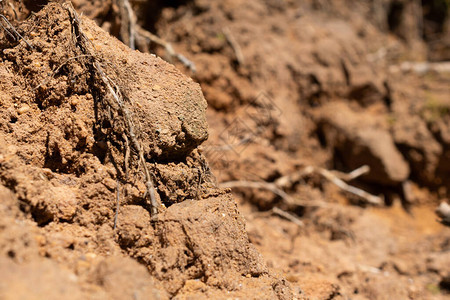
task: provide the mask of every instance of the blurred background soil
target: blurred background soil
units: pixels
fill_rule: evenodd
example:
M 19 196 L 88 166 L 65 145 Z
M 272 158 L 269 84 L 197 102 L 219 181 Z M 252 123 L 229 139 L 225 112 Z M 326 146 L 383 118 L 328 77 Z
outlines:
M 236 299 L 448 299 L 450 295 L 450 229 L 439 222 L 434 210 L 442 202 L 450 199 L 450 3 L 445 0 L 340 0 L 176 1 L 73 0 L 73 5 L 84 17 L 94 45 L 104 60 L 125 67 L 108 69 L 138 103 L 136 114 L 148 132 L 143 140 L 156 178 L 159 197 L 168 208 L 159 222 L 150 224 L 148 209 L 141 199 L 145 188 L 127 181 L 123 185 L 126 195 L 119 217 L 119 228 L 113 229 L 117 172 L 113 162 L 99 154 L 111 146 L 117 155 L 124 146 L 116 129 L 96 129 L 95 110 L 88 102 L 104 91 L 84 64 L 65 63 L 63 74 L 46 79 L 65 59 L 81 55 L 70 44 L 70 23 L 56 3 L 25 1 L 1 1 L 2 14 L 16 27 L 18 32 L 42 53 L 34 55 L 22 39 L 15 42 L 3 29 L 1 95 L 2 114 L 0 156 L 1 201 L 0 240 L 2 279 L 0 294 L 4 299 L 18 299 L 29 290 L 37 295 L 127 299 Z M 335 185 L 321 170 L 336 170 L 334 179 L 366 165 L 371 171 L 345 182 L 371 194 L 381 202 L 376 205 Z M 145 53 L 153 53 L 179 68 L 180 72 L 156 58 L 139 54 L 105 35 L 89 19 L 127 45 Z M 208 105 L 206 112 L 209 136 L 206 142 L 205 103 L 195 82 L 199 84 Z M 149 33 L 171 44 L 161 47 Z M 147 106 L 146 98 L 161 99 Z M 105 144 L 112 130 L 112 146 Z M 182 54 L 181 61 L 170 52 Z

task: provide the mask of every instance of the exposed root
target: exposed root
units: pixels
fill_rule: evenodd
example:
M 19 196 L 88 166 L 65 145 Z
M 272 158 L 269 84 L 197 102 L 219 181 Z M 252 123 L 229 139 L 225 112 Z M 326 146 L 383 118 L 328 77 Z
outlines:
M 307 167 L 309 172 L 313 173 L 315 172 L 321 175 L 343 190 L 358 196 L 366 201 L 371 204 L 376 205 L 380 205 L 385 201 L 381 197 L 370 194 L 365 191 L 350 185 L 346 183 L 331 172 L 325 169 L 313 167 Z
M 294 215 L 290 213 L 280 209 L 276 207 L 275 206 L 272 210 L 273 213 L 282 217 L 292 222 L 300 227 L 304 227 L 304 223 L 297 217 Z
M 234 52 L 238 63 L 240 64 L 238 65 L 244 65 L 245 62 L 243 54 L 241 48 L 239 44 L 234 37 L 228 27 L 224 27 L 222 30 L 223 34 L 224 34 L 227 41 L 230 45 Z
M 218 186 L 222 188 L 234 188 L 243 187 L 261 189 L 266 189 L 279 196 L 288 204 L 304 206 L 325 206 L 326 202 L 308 201 L 303 201 L 295 199 L 282 190 L 279 186 L 286 186 L 287 182 L 291 182 L 310 174 L 315 173 L 319 174 L 343 190 L 358 196 L 366 201 L 367 203 L 375 205 L 381 205 L 383 202 L 383 198 L 373 195 L 353 186 L 349 185 L 338 177 L 344 178 L 344 180 L 352 180 L 366 173 L 370 170 L 368 166 L 363 166 L 347 174 L 339 172 L 335 174 L 331 171 L 313 166 L 307 166 L 299 172 L 289 176 L 284 176 L 280 178 L 274 183 L 251 181 L 231 181 L 222 183 Z
M 125 172 L 126 180 L 128 180 L 128 171 L 129 165 L 130 153 L 130 149 L 129 142 L 128 138 L 126 134 L 125 135 L 124 133 L 123 138 L 125 142 L 125 147 L 124 164 L 124 168 Z
M 13 12 L 16 19 L 18 18 L 17 10 L 16 9 L 13 3 L 9 1 L 8 0 L 8 4 L 11 8 Z
M 370 172 L 370 168 L 368 165 L 364 165 L 354 170 L 349 173 L 345 173 L 338 171 L 329 171 L 331 172 L 337 177 L 345 181 L 350 181 L 355 179 L 361 176 Z
M 428 62 L 404 62 L 399 65 L 394 65 L 389 68 L 389 71 L 393 73 L 403 72 L 404 73 L 412 72 L 421 75 L 429 72 L 444 73 L 450 73 L 450 62 L 434 62 L 436 63 Z
M 136 30 L 137 34 L 165 48 L 165 49 L 170 57 L 174 57 L 177 59 L 184 65 L 192 72 L 194 73 L 196 72 L 196 68 L 194 63 L 181 54 L 176 52 L 175 51 L 170 43 L 162 39 L 148 31 L 137 25 L 136 26 Z
M 286 204 L 291 205 L 295 205 L 309 207 L 321 207 L 327 205 L 325 202 L 315 201 L 307 201 L 295 199 L 279 188 L 273 183 L 266 182 L 250 181 L 230 181 L 228 182 L 224 182 L 219 184 L 219 188 L 248 188 L 263 189 L 268 190 L 280 197 L 284 200 Z
M 129 1 L 127 0 L 117 0 L 117 3 L 120 9 L 121 15 L 121 23 L 120 34 L 124 43 L 128 45 L 131 49 L 135 50 L 135 44 L 136 32 L 135 28 L 136 24 L 136 20 L 135 15 Z
M 369 172 L 370 168 L 367 166 L 363 166 L 347 174 L 345 173 L 334 171 L 330 171 L 322 168 L 311 166 L 307 166 L 295 174 L 282 177 L 277 180 L 277 184 L 280 186 L 285 186 L 287 182 L 291 182 L 296 181 L 305 176 L 315 173 L 320 175 L 334 184 L 343 190 L 350 193 L 355 195 L 366 201 L 367 203 L 375 205 L 380 205 L 385 201 L 382 197 L 373 195 L 365 191 L 350 185 L 344 181 L 349 181 Z
M 120 183 L 118 177 L 117 179 L 116 197 L 116 208 L 114 220 L 114 224 L 113 229 L 115 230 L 117 226 L 119 210 L 120 206 Z
M 153 219 L 157 218 L 159 204 L 155 195 L 155 190 L 152 177 L 145 160 L 142 146 L 138 139 L 139 133 L 135 126 L 130 112 L 125 104 L 124 97 L 120 89 L 106 74 L 101 65 L 100 59 L 95 54 L 95 50 L 91 42 L 81 28 L 81 21 L 77 13 L 69 1 L 63 4 L 63 8 L 67 10 L 71 21 L 74 42 L 86 56 L 90 57 L 92 66 L 114 100 L 114 101 L 107 97 L 101 98 L 105 101 L 105 105 L 122 117 L 126 127 L 126 133 L 127 139 L 125 139 L 126 148 L 126 153 L 129 153 L 130 144 L 128 146 L 128 139 L 131 143 L 131 147 L 133 147 L 137 154 L 139 163 L 143 170 L 145 178 L 146 191 L 145 198 L 149 198 L 151 209 L 151 215 Z M 125 162 L 126 166 L 129 162 Z
M 16 41 L 21 40 L 22 40 L 32 49 L 33 49 L 32 45 L 22 36 L 8 20 L 3 14 L 0 14 L 0 19 L 7 25 L 5 26 L 0 20 L 0 26 L 6 33 L 8 35 Z

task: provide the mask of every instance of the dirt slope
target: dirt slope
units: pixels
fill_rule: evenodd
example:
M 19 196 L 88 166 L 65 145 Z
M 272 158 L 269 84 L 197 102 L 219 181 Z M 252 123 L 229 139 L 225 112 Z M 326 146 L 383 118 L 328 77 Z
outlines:
M 450 230 L 437 222 L 434 209 L 438 202 L 448 200 L 450 189 L 450 74 L 435 70 L 426 60 L 439 61 L 448 58 L 449 7 L 442 1 L 377 1 L 287 1 L 131 1 L 131 15 L 123 1 L 72 1 L 76 9 L 84 15 L 81 28 L 89 42 L 82 44 L 66 5 L 24 1 L 0 1 L 2 12 L 24 38 L 3 31 L 0 47 L 0 245 L 2 276 L 0 283 L 0 298 L 149 299 L 447 299 L 449 287 Z M 320 174 L 304 172 L 311 166 L 348 172 L 367 164 L 371 172 L 347 182 L 382 199 L 381 206 L 373 207 L 362 198 L 343 191 Z M 133 144 L 124 110 L 111 105 L 113 98 L 106 81 L 124 100 L 154 184 L 160 212 L 157 219 L 152 218 L 146 180 L 138 149 Z M 195 64 L 195 73 L 161 47 L 149 41 L 145 31 L 156 33 Z M 218 188 L 221 183 L 234 180 L 272 184 L 289 196 L 246 186 L 231 190 Z M 140 52 L 153 52 L 177 66 L 170 65 L 160 58 Z M 141 51 L 133 51 L 104 31 Z M 115 226 L 116 201 L 119 195 L 120 208 Z M 105 82 L 95 61 L 108 76 Z M 277 208 L 290 215 L 279 216 Z

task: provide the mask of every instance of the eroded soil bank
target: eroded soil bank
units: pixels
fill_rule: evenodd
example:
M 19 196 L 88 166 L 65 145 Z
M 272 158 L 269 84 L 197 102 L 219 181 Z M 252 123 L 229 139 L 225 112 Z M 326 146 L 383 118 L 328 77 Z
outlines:
M 444 63 L 450 57 L 448 5 L 442 1 L 376 1 L 309 1 L 170 1 L 128 1 L 102 1 L 72 1 L 81 18 L 81 29 L 87 40 L 84 45 L 66 5 L 44 1 L 1 1 L 2 12 L 18 32 L 2 30 L 0 61 L 0 263 L 1 267 L 0 298 L 13 299 L 24 297 L 91 299 L 293 299 L 445 299 L 449 294 L 450 230 L 438 222 L 433 209 L 450 195 L 450 74 Z M 363 198 L 344 191 L 318 172 L 305 172 L 312 167 L 347 172 L 367 164 L 371 171 L 347 183 L 382 199 L 382 204 L 374 207 Z M 132 123 L 160 204 L 158 218 L 152 219 L 145 173 L 128 126 Z M 169 49 L 149 41 L 149 31 L 172 43 L 173 49 L 194 63 L 196 68 L 170 55 Z M 110 87 L 120 94 L 130 119 L 115 105 Z M 229 181 L 239 181 L 242 186 L 231 191 L 219 187 Z M 248 182 L 270 185 L 272 190 L 256 188 Z M 113 36 L 140 51 L 133 51 Z M 155 53 L 174 65 L 145 52 Z M 273 193 L 273 186 L 287 194 Z M 117 198 L 121 205 L 116 218 Z

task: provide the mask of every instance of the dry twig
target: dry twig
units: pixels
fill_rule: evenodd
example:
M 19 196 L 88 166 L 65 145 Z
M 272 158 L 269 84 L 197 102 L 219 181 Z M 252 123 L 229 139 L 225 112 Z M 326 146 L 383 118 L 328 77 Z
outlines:
M 227 41 L 230 45 L 234 52 L 239 65 L 243 65 L 245 61 L 244 62 L 244 57 L 240 46 L 238 42 L 236 40 L 228 27 L 224 27 L 222 30 L 223 33 Z
M 325 202 L 313 201 L 306 201 L 295 199 L 279 188 L 275 184 L 267 182 L 249 181 L 229 181 L 225 182 L 219 184 L 219 187 L 224 188 L 251 188 L 268 190 L 282 198 L 286 203 L 292 205 L 296 205 L 308 207 L 319 207 L 327 205 Z
M 116 199 L 116 208 L 114 220 L 114 224 L 113 229 L 115 230 L 117 226 L 118 217 L 120 205 L 120 183 L 118 178 L 117 177 L 117 182 Z
M 8 5 L 10 6 L 13 11 L 14 15 L 17 20 L 18 16 L 18 15 L 15 7 L 13 3 L 9 1 L 8 0 Z
M 137 34 L 165 48 L 165 49 L 170 57 L 174 57 L 177 59 L 194 73 L 196 72 L 196 68 L 194 63 L 181 54 L 176 52 L 175 51 L 170 43 L 162 39 L 150 32 L 137 25 L 136 26 L 136 30 Z
M 332 171 L 312 166 L 307 166 L 299 172 L 295 174 L 295 178 L 300 178 L 313 173 L 319 174 L 343 190 L 358 196 L 373 205 L 380 205 L 384 202 L 381 197 L 373 195 L 353 186 L 349 185 L 339 178 L 339 176 L 346 179 L 343 180 L 351 180 L 364 174 L 370 170 L 368 166 L 363 166 L 347 174 L 339 172 L 335 175 Z M 232 181 L 221 183 L 219 186 L 223 188 L 233 188 L 242 187 L 262 189 L 266 189 L 279 196 L 288 204 L 291 204 L 305 206 L 324 206 L 325 202 L 318 202 L 300 201 L 291 197 L 278 186 L 285 186 L 287 181 L 292 181 L 291 176 L 284 176 L 280 178 L 274 183 L 247 181 Z
M 253 218 L 261 218 L 268 217 L 272 215 L 276 215 L 288 220 L 299 226 L 300 228 L 304 227 L 304 225 L 303 221 L 298 218 L 298 217 L 291 213 L 281 209 L 277 207 L 273 207 L 271 210 L 265 211 L 260 211 L 254 212 L 249 215 Z
M 358 196 L 363 199 L 367 202 L 374 205 L 380 205 L 383 203 L 383 199 L 381 197 L 370 194 L 360 189 L 350 185 L 345 182 L 352 180 L 367 173 L 371 169 L 365 165 L 349 173 L 348 174 L 336 171 L 331 171 L 321 168 L 312 166 L 308 166 L 296 173 L 291 175 L 284 176 L 278 179 L 277 182 L 278 185 L 285 186 L 287 182 L 297 181 L 305 176 L 315 173 L 320 175 L 334 184 L 343 190 Z
M 124 119 L 126 127 L 126 134 L 136 152 L 137 152 L 139 163 L 143 170 L 144 171 L 146 190 L 145 198 L 150 197 L 151 212 L 152 218 L 157 218 L 159 204 L 155 195 L 155 190 L 152 177 L 148 169 L 144 156 L 143 149 L 139 140 L 138 139 L 138 133 L 135 128 L 131 114 L 126 105 L 122 94 L 118 86 L 107 76 L 100 63 L 100 59 L 95 54 L 95 47 L 93 47 L 92 43 L 83 31 L 81 27 L 81 21 L 77 13 L 70 2 L 64 2 L 63 6 L 67 11 L 71 20 L 74 42 L 81 50 L 86 55 L 91 57 L 91 64 L 107 89 L 115 101 L 115 102 L 107 97 L 104 97 L 105 103 L 110 109 L 119 113 Z
M 8 20 L 3 14 L 0 14 L 0 18 L 6 23 L 6 26 L 3 25 L 1 21 L 0 22 L 0 27 L 2 27 L 8 35 L 14 39 L 16 41 L 20 39 L 24 41 L 32 50 L 33 48 L 29 42 L 22 36 Z
M 297 217 L 294 215 L 290 213 L 280 209 L 276 207 L 273 207 L 272 210 L 273 213 L 282 217 L 292 222 L 300 227 L 304 227 L 304 223 Z
M 389 68 L 389 71 L 393 73 L 404 72 L 402 73 L 412 72 L 416 73 L 420 75 L 430 72 L 430 71 L 438 73 L 450 73 L 450 62 L 434 62 L 436 63 L 428 62 L 404 62 L 399 65 L 394 65 Z
M 225 182 L 218 184 L 222 188 L 229 188 L 246 187 L 260 189 L 264 189 L 268 190 L 286 200 L 286 202 L 291 203 L 293 202 L 292 198 L 286 193 L 282 190 L 278 188 L 275 184 L 267 182 L 247 181 L 227 181 L 229 182 Z
M 380 205 L 383 203 L 383 199 L 381 197 L 370 194 L 365 191 L 350 185 L 346 183 L 331 172 L 325 169 L 313 167 L 309 167 L 311 168 L 311 173 L 315 172 L 321 175 L 343 190 L 358 196 L 366 201 L 371 204 L 376 205 Z
M 131 49 L 135 50 L 135 42 L 136 34 L 135 25 L 136 27 L 135 15 L 129 1 L 127 0 L 117 0 L 121 13 L 121 23 L 120 34 L 124 42 L 128 44 Z

